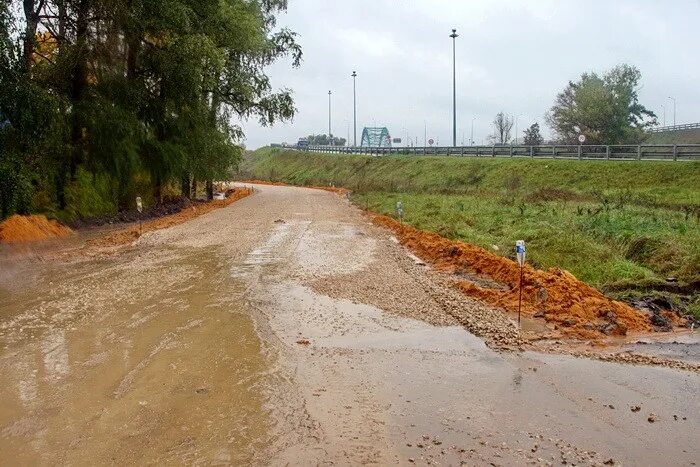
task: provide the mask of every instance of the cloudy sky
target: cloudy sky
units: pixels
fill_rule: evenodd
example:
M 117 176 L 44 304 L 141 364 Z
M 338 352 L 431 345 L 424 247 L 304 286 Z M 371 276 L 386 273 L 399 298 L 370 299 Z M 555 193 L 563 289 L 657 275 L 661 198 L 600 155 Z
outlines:
M 297 32 L 305 55 L 301 67 L 292 70 L 289 61 L 281 61 L 268 68 L 274 88 L 292 88 L 298 112 L 292 122 L 263 128 L 253 121 L 243 123 L 249 149 L 275 142 L 293 142 L 304 135 L 328 133 L 328 90 L 332 91 L 332 130 L 335 135 L 352 138 L 352 71 L 357 70 L 357 120 L 358 144 L 363 126 L 387 126 L 393 137 L 409 138 L 423 144 L 425 125 L 429 138 L 450 145 L 452 124 L 452 45 L 449 36 L 452 28 L 457 28 L 457 117 L 458 141 L 468 143 L 474 118 L 474 141 L 480 145 L 491 132 L 491 122 L 498 111 L 518 117 L 519 130 L 536 121 L 548 132 L 543 117 L 559 91 L 585 71 L 603 72 L 621 62 L 637 66 L 642 73 L 641 103 L 657 113 L 661 122 L 665 105 L 667 124 L 672 124 L 673 104 L 668 95 L 677 98 L 677 123 L 700 122 L 700 61 L 696 50 L 700 40 L 700 0 L 596 0 L 578 1 L 556 0 L 289 0 L 288 12 L 279 17 L 279 24 Z

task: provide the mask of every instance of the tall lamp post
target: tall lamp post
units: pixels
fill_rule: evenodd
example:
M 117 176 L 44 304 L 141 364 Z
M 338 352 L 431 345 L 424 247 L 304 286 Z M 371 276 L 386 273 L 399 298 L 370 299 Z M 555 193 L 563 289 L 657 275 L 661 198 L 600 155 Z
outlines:
M 351 75 L 353 79 L 353 146 L 357 146 L 356 137 L 356 84 L 356 80 L 357 74 L 354 70 Z
M 329 145 L 332 145 L 331 136 L 331 90 L 329 90 L 328 93 L 328 137 Z
M 663 125 L 665 128 L 666 124 L 666 110 L 665 105 L 662 104 L 661 107 L 662 107 L 663 115 Z
M 453 147 L 456 147 L 457 134 L 456 125 L 456 39 L 458 36 L 456 33 L 456 29 L 452 29 L 452 33 L 449 37 L 453 38 Z
M 520 116 L 523 116 L 523 114 L 520 114 L 515 117 L 515 143 L 516 147 L 518 143 L 518 120 Z
M 667 98 L 673 101 L 673 126 L 676 126 L 676 99 L 673 97 L 668 96 L 670 97 Z
M 474 122 L 476 119 L 476 117 L 473 117 L 471 123 L 471 128 L 470 145 L 473 146 L 474 144 Z

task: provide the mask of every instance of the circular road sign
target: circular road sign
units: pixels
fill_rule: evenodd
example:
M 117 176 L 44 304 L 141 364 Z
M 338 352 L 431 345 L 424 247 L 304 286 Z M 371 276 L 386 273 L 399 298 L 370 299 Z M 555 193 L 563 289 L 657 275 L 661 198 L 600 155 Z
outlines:
M 434 144 L 434 140 L 432 138 L 428 140 L 429 145 L 433 145 Z
M 586 140 L 586 139 L 585 135 L 581 134 L 580 136 L 579 134 L 578 140 L 580 143 L 584 143 Z

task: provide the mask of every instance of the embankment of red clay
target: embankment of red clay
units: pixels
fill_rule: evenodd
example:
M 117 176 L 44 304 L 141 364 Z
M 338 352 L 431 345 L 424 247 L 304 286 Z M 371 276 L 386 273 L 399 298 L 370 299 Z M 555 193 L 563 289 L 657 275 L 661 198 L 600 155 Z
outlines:
M 602 338 L 606 335 L 625 335 L 629 332 L 650 332 L 652 328 L 647 315 L 622 302 L 610 299 L 594 288 L 579 280 L 567 271 L 554 268 L 544 271 L 526 265 L 524 269 L 523 312 L 529 315 L 535 315 L 556 324 L 560 331 L 569 336 L 588 339 Z M 517 312 L 518 306 L 520 268 L 515 261 L 492 253 L 482 248 L 462 242 L 450 240 L 434 233 L 420 230 L 400 223 L 395 219 L 381 215 L 372 215 L 373 222 L 394 232 L 402 244 L 438 269 L 457 273 L 466 272 L 486 277 L 502 285 L 498 288 L 486 288 L 465 280 L 459 281 L 456 286 L 465 293 L 511 312 Z
M 0 243 L 18 243 L 42 240 L 50 238 L 64 237 L 74 233 L 69 227 L 65 226 L 54 220 L 50 220 L 42 215 L 12 215 L 0 224 Z

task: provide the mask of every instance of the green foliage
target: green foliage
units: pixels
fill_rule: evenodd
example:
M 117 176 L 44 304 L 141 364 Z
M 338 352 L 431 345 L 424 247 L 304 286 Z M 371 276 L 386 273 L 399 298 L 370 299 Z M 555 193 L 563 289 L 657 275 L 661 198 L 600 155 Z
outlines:
M 541 134 L 539 124 L 535 123 L 528 128 L 524 131 L 524 135 L 523 144 L 529 146 L 536 146 L 544 144 L 544 139 Z
M 584 73 L 578 82 L 569 82 L 568 86 L 557 97 L 555 103 L 547 117 L 548 122 L 561 142 L 578 145 L 577 139 L 580 134 L 586 135 L 587 144 L 636 144 L 644 139 L 645 129 L 656 124 L 656 115 L 638 102 L 637 88 L 641 77 L 640 71 L 632 66 L 624 64 L 614 68 L 601 77 L 594 73 Z
M 300 63 L 301 53 L 293 32 L 275 28 L 277 14 L 286 9 L 286 1 L 208 0 L 114 0 L 103 2 L 80 0 L 25 0 L 20 8 L 9 8 L 7 3 L 0 4 L 0 171 L 6 175 L 0 188 L 4 217 L 18 210 L 43 209 L 71 218 L 101 214 L 131 205 L 134 185 L 149 181 L 151 194 L 139 193 L 158 202 L 167 186 L 193 179 L 208 182 L 227 175 L 240 160 L 242 131 L 233 121 L 256 117 L 263 126 L 291 118 L 296 110 L 289 90 L 273 91 L 264 69 L 280 57 L 291 55 L 294 66 Z
M 305 139 L 308 139 L 310 145 L 328 145 L 332 143 L 333 146 L 345 146 L 347 139 L 334 136 L 329 137 L 325 134 L 321 134 L 319 135 L 310 135 Z
M 66 191 L 67 205 L 68 206 L 66 210 L 57 215 L 68 220 L 101 216 L 114 212 L 117 206 L 112 196 L 111 178 L 105 174 L 90 173 L 82 169 L 79 169 L 75 181 L 70 184 Z

